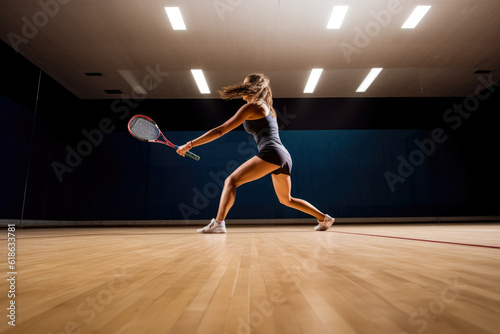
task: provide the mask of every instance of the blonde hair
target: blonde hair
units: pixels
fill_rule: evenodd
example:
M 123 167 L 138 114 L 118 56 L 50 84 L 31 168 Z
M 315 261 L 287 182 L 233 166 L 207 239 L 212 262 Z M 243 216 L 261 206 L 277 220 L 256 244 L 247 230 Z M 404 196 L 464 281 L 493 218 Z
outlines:
M 221 98 L 226 100 L 233 99 L 241 98 L 246 95 L 251 96 L 253 101 L 262 100 L 266 103 L 270 110 L 271 115 L 276 118 L 276 113 L 273 107 L 272 93 L 270 85 L 270 79 L 263 74 L 259 73 L 251 73 L 244 79 L 248 82 L 239 84 L 225 87 L 218 91 Z

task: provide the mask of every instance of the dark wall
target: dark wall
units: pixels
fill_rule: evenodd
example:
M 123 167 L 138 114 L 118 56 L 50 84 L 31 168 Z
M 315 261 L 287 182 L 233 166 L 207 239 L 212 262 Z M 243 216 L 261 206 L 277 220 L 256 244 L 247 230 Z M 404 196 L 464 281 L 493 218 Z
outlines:
M 253 139 L 240 128 L 213 142 L 193 150 L 203 158 L 198 162 L 177 156 L 173 150 L 162 145 L 143 143 L 130 136 L 126 130 L 127 121 L 132 115 L 140 113 L 150 115 L 175 143 L 181 144 L 224 122 L 243 102 L 211 99 L 189 100 L 120 100 L 120 96 L 106 100 L 80 100 L 42 72 L 33 138 L 32 131 L 39 70 L 3 43 L 1 50 L 5 71 L 0 93 L 1 116 L 7 126 L 2 133 L 3 162 L 0 168 L 6 180 L 1 200 L 0 218 L 18 219 L 21 215 L 28 160 L 31 156 L 24 219 L 76 220 L 209 219 L 215 215 L 224 178 L 237 166 L 255 154 Z M 498 84 L 474 98 L 387 98 L 275 99 L 283 142 L 294 157 L 292 195 L 308 200 L 322 210 L 338 217 L 498 215 L 498 195 L 490 193 L 500 185 L 496 164 L 499 88 Z M 227 218 L 291 218 L 308 216 L 278 204 L 269 176 L 238 188 L 237 201 Z
M 31 129 L 30 125 L 33 121 L 33 113 L 22 106 L 1 95 L 0 96 L 1 120 L 4 125 L 8 125 L 0 133 L 0 143 L 2 155 L 2 161 L 0 165 L 1 175 L 3 176 L 2 189 L 2 195 L 0 199 L 0 218 L 20 218 L 21 216 L 27 169 L 31 134 Z

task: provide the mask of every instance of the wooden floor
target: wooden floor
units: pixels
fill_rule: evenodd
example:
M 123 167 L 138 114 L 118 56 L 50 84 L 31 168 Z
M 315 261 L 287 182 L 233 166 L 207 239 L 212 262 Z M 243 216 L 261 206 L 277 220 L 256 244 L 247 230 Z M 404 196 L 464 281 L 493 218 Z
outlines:
M 73 228 L 17 230 L 16 328 L 7 325 L 6 297 L 9 289 L 4 266 L 0 287 L 2 318 L 0 333 L 42 333 L 47 334 L 76 333 L 304 333 L 395 333 L 500 333 L 500 224 L 422 225 L 339 225 L 326 232 L 314 232 L 311 226 L 276 226 L 228 227 L 228 235 L 198 235 L 193 228 Z M 0 238 L 0 248 L 6 252 L 6 231 Z

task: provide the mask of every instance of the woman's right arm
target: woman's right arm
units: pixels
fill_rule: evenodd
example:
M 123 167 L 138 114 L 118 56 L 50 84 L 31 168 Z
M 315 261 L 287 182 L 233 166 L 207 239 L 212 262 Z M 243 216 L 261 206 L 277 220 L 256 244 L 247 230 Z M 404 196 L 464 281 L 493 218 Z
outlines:
M 177 151 L 180 155 L 184 156 L 187 151 L 193 147 L 202 145 L 212 141 L 220 137 L 241 125 L 245 120 L 253 116 L 257 115 L 260 111 L 260 107 L 250 103 L 243 106 L 228 120 L 223 124 L 219 126 L 208 131 L 199 137 L 179 147 Z

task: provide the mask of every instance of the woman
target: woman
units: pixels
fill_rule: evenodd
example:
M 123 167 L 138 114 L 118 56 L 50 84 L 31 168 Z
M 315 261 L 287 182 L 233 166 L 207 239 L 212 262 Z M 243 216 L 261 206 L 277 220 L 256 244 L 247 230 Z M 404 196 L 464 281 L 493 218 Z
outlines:
M 223 124 L 207 132 L 201 136 L 179 147 L 176 152 L 182 156 L 193 147 L 200 146 L 216 139 L 236 128 L 243 123 L 245 130 L 254 136 L 259 150 L 258 154 L 239 166 L 225 181 L 222 192 L 217 216 L 205 227 L 197 231 L 201 233 L 226 233 L 225 219 L 235 200 L 236 188 L 241 185 L 260 178 L 272 172 L 272 179 L 275 191 L 280 203 L 311 215 L 317 218 L 318 224 L 314 229 L 318 231 L 327 231 L 334 222 L 334 218 L 321 212 L 305 200 L 291 197 L 291 180 L 290 176 L 292 161 L 288 152 L 280 141 L 276 113 L 273 107 L 272 94 L 268 78 L 262 74 L 250 74 L 245 78 L 244 83 L 223 88 L 219 93 L 223 99 L 230 99 L 243 98 L 247 103 L 243 106 L 228 120 Z

